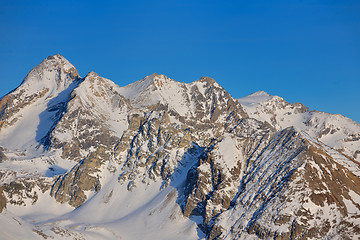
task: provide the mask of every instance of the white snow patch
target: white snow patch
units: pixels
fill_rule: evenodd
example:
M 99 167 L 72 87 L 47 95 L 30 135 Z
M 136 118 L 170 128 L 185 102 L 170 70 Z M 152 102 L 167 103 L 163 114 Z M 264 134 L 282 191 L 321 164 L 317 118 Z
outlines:
M 214 151 L 216 162 L 222 165 L 228 169 L 230 170 L 236 166 L 237 166 L 238 161 L 243 158 L 241 151 L 237 148 L 237 142 L 236 137 L 230 134 L 226 133 L 225 132 L 223 139 L 217 145 Z

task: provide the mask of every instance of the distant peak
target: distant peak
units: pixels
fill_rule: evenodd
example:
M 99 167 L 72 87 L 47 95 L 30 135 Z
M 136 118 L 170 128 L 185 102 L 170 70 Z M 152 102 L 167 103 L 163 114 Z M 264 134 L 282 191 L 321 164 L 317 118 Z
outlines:
M 254 93 L 253 93 L 248 96 L 271 96 L 271 95 L 264 91 L 259 91 Z
M 237 99 L 241 104 L 245 105 L 258 104 L 269 100 L 275 97 L 269 94 L 264 91 L 259 91 L 254 93 L 253 93 L 245 97 L 244 97 Z

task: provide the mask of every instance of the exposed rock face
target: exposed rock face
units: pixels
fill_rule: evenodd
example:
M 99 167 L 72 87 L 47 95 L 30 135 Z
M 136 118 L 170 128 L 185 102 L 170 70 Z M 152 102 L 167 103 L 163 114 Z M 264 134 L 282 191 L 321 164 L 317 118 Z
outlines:
M 299 103 L 291 104 L 278 97 L 261 92 L 236 101 L 213 79 L 206 77 L 192 83 L 177 82 L 163 75 L 153 74 L 123 88 L 91 71 L 85 78 L 80 78 L 75 68 L 59 54 L 46 59 L 30 73 L 19 87 L 0 100 L 0 145 L 5 147 L 0 149 L 0 213 L 7 203 L 8 210 L 22 214 L 22 208 L 26 207 L 26 214 L 19 216 L 30 220 L 35 233 L 44 238 L 75 237 L 81 239 L 95 236 L 106 239 L 159 239 L 298 239 L 303 238 L 330 239 L 336 236 L 353 239 L 360 236 L 360 167 L 358 161 L 360 136 L 357 125 L 342 117 L 318 112 L 309 112 L 308 108 Z M 45 202 L 60 209 L 57 213 L 38 211 Z M 136 225 L 136 231 L 128 230 Z
M 237 206 L 241 206 L 249 216 L 252 211 L 253 217 L 247 219 L 248 227 L 252 226 L 251 221 L 256 222 L 260 203 L 265 205 L 276 197 L 283 186 L 296 168 L 304 162 L 302 161 L 292 166 L 295 157 L 302 152 L 304 145 L 300 138 L 297 138 L 293 129 L 289 129 L 281 132 L 274 136 L 265 133 L 257 138 L 245 138 L 228 135 L 222 141 L 211 146 L 204 157 L 200 159 L 198 166 L 188 173 L 188 184 L 185 191 L 187 198 L 184 213 L 186 215 L 200 215 L 204 217 L 203 226 L 204 231 L 208 232 L 211 239 L 218 237 L 225 227 L 218 225 L 213 225 L 222 215 L 220 214 Z M 230 150 L 232 146 L 238 149 L 238 156 L 231 153 L 222 157 L 219 153 L 224 151 L 225 148 Z M 290 154 L 282 148 L 291 148 L 294 152 Z M 231 142 L 235 142 L 235 144 L 231 146 Z M 280 167 L 276 169 L 274 165 Z M 253 192 L 255 188 L 258 192 Z M 262 174 L 257 176 L 260 171 Z
M 55 199 L 61 203 L 68 202 L 71 206 L 78 207 L 84 203 L 87 199 L 86 195 L 86 191 L 91 191 L 98 192 L 101 188 L 98 174 L 102 165 L 109 157 L 104 151 L 104 149 L 100 147 L 96 152 L 92 153 L 78 164 L 66 174 L 57 178 L 52 188 L 50 193 Z
M 7 157 L 3 152 L 3 148 L 0 147 L 0 163 L 9 159 Z
M 0 214 L 6 206 L 7 199 L 6 198 L 3 192 L 3 189 L 0 185 Z
M 358 195 L 359 178 L 353 179 L 353 175 L 345 168 L 341 166 L 330 156 L 323 152 L 312 143 L 304 142 L 302 144 L 305 148 L 294 160 L 303 162 L 296 168 L 288 168 L 287 164 L 283 165 L 286 171 L 275 172 L 276 174 L 285 172 L 285 176 L 279 179 L 278 184 L 271 184 L 260 187 L 262 191 L 248 198 L 249 192 L 246 188 L 239 196 L 237 201 L 241 201 L 225 215 L 219 218 L 213 229 L 215 233 L 209 235 L 218 236 L 219 229 L 223 230 L 222 225 L 235 223 L 227 234 L 222 233 L 221 238 L 230 239 L 241 239 L 246 233 L 255 235 L 263 239 L 271 238 L 280 239 L 312 238 L 320 239 L 337 236 L 345 238 L 359 234 L 359 226 L 353 222 L 359 216 L 348 210 L 348 207 L 358 205 L 355 201 L 351 200 L 347 193 Z M 279 230 L 287 225 L 288 231 Z M 251 181 L 255 182 L 259 181 L 257 176 Z M 352 180 L 344 176 L 349 173 Z M 277 212 L 271 212 L 274 207 Z M 242 215 L 236 214 L 238 210 Z M 265 187 L 270 187 L 269 192 Z M 348 206 L 345 201 L 350 201 Z M 267 179 L 273 179 L 272 175 Z M 239 211 L 240 207 L 245 209 Z M 333 225 L 338 226 L 333 229 Z
M 0 173 L 1 184 L 0 188 L 0 205 L 5 206 L 7 202 L 10 205 L 23 206 L 23 207 L 35 204 L 38 200 L 39 196 L 49 190 L 51 186 L 51 180 L 43 177 L 37 176 L 18 176 L 22 174 L 12 171 L 7 171 L 2 169 Z
M 0 104 L 0 130 L 9 126 L 12 126 L 20 119 L 18 118 L 22 116 L 16 117 L 15 117 L 18 112 L 23 108 L 34 103 L 35 102 L 39 99 L 44 97 L 45 95 L 49 90 L 45 89 L 37 93 L 34 93 L 24 98 L 19 100 L 19 97 L 22 96 L 25 91 L 23 90 L 14 91 L 14 92 L 7 95 L 3 98 L 1 99 Z

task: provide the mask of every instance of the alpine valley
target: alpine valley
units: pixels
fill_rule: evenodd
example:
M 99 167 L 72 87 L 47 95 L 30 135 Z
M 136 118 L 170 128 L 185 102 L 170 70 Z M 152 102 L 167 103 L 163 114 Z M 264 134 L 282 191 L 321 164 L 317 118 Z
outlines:
M 47 58 L 32 70 L 18 87 L 0 99 L 0 239 L 223 239 L 360 239 L 360 125 L 345 116 L 313 111 L 299 103 L 292 104 L 279 97 L 260 92 L 236 100 L 212 78 L 205 77 L 191 83 L 177 82 L 163 75 L 153 74 L 122 88 L 110 80 L 90 71 L 83 79 L 72 64 L 59 54 Z

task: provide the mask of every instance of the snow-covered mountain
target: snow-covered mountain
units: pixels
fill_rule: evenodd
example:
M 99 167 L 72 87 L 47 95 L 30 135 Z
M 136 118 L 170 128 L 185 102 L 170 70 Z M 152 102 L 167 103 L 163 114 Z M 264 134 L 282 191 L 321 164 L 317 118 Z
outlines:
M 239 99 L 238 100 L 243 106 L 250 117 L 262 121 L 266 121 L 278 130 L 293 126 L 295 127 L 297 131 L 306 133 L 313 138 L 315 138 L 336 150 L 352 158 L 358 162 L 360 162 L 360 124 L 339 114 L 336 115 L 317 111 L 310 111 L 307 107 L 300 103 L 290 104 L 280 97 L 270 95 L 265 92 L 261 91 Z
M 191 83 L 177 82 L 162 75 L 152 74 L 123 88 L 91 71 L 82 79 L 74 67 L 61 55 L 49 57 L 31 71 L 19 87 L 0 99 L 0 239 L 7 239 L 245 239 L 292 239 L 307 238 L 352 239 L 360 237 L 360 206 L 359 125 L 343 116 L 311 111 L 301 104 L 290 104 L 281 98 L 261 92 L 236 100 L 213 79 L 206 77 Z

